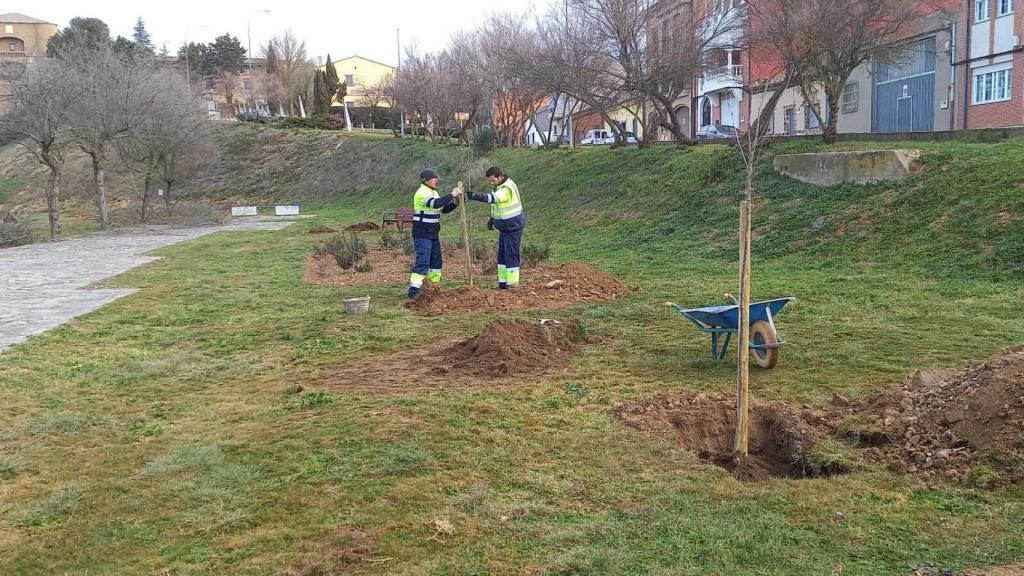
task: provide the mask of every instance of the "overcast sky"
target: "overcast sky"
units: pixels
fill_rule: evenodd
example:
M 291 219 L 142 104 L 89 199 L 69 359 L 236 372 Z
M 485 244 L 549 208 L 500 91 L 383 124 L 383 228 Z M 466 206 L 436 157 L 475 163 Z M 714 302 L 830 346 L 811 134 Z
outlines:
M 334 59 L 356 54 L 392 65 L 396 62 L 396 28 L 400 29 L 403 49 L 415 40 L 422 51 L 433 51 L 443 47 L 452 32 L 471 29 L 490 13 L 502 11 L 524 11 L 533 6 L 546 6 L 546 0 L 412 0 L 345 1 L 324 5 L 310 1 L 254 0 L 246 2 L 206 0 L 176 0 L 157 2 L 50 0 L 31 2 L 16 0 L 3 8 L 3 12 L 16 12 L 57 24 L 62 29 L 76 16 L 97 17 L 107 23 L 113 35 L 130 37 L 137 18 L 141 16 L 158 50 L 165 43 L 173 54 L 185 40 L 207 42 L 226 32 L 238 37 L 245 48 L 247 44 L 247 23 L 251 21 L 251 40 L 254 53 L 270 37 L 290 28 L 298 37 L 305 40 L 310 57 L 324 56 L 329 52 Z M 261 14 L 259 10 L 270 10 L 270 14 Z

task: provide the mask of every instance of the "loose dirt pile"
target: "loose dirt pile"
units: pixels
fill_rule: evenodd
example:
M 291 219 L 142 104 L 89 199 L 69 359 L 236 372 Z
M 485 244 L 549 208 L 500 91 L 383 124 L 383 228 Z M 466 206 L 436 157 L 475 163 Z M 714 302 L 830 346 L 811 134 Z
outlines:
M 520 286 L 504 291 L 465 286 L 445 290 L 425 282 L 423 292 L 406 306 L 419 314 L 431 316 L 452 313 L 461 313 L 479 310 L 501 310 L 552 309 L 564 307 L 577 303 L 609 300 L 628 295 L 631 291 L 614 278 L 581 263 L 572 263 L 552 267 L 546 266 L 523 270 Z
M 439 369 L 440 373 L 461 373 L 490 376 L 506 376 L 519 374 L 544 372 L 549 369 L 566 365 L 571 357 L 571 349 L 580 338 L 579 326 L 575 323 L 562 324 L 551 321 L 540 322 L 519 319 L 515 320 L 500 320 L 492 322 L 477 336 L 454 345 L 446 351 L 445 356 L 456 359 L 447 366 Z
M 834 398 L 838 406 L 823 410 L 796 408 L 783 403 L 751 403 L 750 458 L 738 463 L 732 456 L 736 421 L 734 395 L 711 395 L 698 393 L 675 396 L 660 396 L 615 407 L 612 414 L 625 424 L 658 437 L 669 437 L 701 458 L 731 470 L 740 480 L 761 480 L 771 476 L 794 478 L 829 476 L 847 471 L 850 454 L 862 454 L 858 459 L 888 464 L 894 471 L 930 479 L 939 477 L 985 487 L 1024 482 L 1024 346 L 1006 350 L 986 362 L 974 364 L 962 371 L 917 372 L 900 385 L 853 403 Z M 855 442 L 837 453 L 837 442 L 824 451 L 822 442 L 830 437 Z
M 449 339 L 414 349 L 376 357 L 343 368 L 323 382 L 324 386 L 383 394 L 396 394 L 437 390 L 472 390 L 530 383 L 531 378 L 549 371 L 567 366 L 580 339 L 578 326 L 575 322 L 555 323 L 519 319 L 493 321 L 477 336 L 461 341 Z
M 734 397 L 730 395 L 696 393 L 670 396 L 663 395 L 618 406 L 613 409 L 613 416 L 627 425 L 657 437 L 671 436 L 682 447 L 696 453 L 699 458 L 730 470 L 737 479 L 744 481 L 762 481 L 772 477 L 801 478 L 829 476 L 846 472 L 845 466 L 816 453 L 817 446 L 829 433 L 826 414 L 808 409 L 801 411 L 781 403 L 752 403 L 749 439 L 749 457 L 739 460 L 733 457 L 733 449 L 736 418 Z
M 325 225 L 320 225 L 313 228 L 308 232 L 311 234 L 320 234 L 335 233 L 338 231 Z
M 872 446 L 866 453 L 873 460 L 887 463 L 897 472 L 914 474 L 928 478 L 939 475 L 956 480 L 998 484 L 1024 481 L 1024 346 L 1006 350 L 986 362 L 973 364 L 960 373 L 916 373 L 900 386 L 875 395 L 845 409 L 846 418 L 840 425 L 840 431 L 864 444 Z M 987 478 L 978 477 L 977 464 L 985 464 Z
M 374 231 L 380 231 L 380 226 L 375 223 L 370 221 L 360 223 L 354 224 L 346 227 L 345 231 L 351 232 Z

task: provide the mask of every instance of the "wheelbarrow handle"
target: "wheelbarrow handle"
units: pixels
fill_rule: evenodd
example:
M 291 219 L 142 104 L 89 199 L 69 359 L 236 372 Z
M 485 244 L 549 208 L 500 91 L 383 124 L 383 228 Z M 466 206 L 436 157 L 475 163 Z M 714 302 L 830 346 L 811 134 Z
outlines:
M 734 305 L 739 305 L 739 301 L 730 293 L 726 293 L 725 292 L 724 297 L 728 298 Z

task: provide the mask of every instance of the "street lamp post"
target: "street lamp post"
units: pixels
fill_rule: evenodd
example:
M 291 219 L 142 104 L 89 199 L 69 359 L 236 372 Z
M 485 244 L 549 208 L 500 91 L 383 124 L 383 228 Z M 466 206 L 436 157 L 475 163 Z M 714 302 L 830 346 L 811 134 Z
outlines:
M 269 14 L 271 10 L 257 10 L 249 15 L 249 18 L 246 24 L 246 36 L 248 36 L 249 46 L 249 81 L 252 82 L 253 72 L 253 16 L 260 14 Z
M 248 57 L 248 79 L 250 84 L 250 88 L 247 92 L 247 100 L 252 100 L 254 105 L 253 91 L 255 85 L 252 72 L 252 59 L 253 59 L 251 47 L 251 20 L 253 16 L 260 14 L 269 14 L 272 12 L 268 9 L 254 11 L 250 14 L 247 20 L 247 41 L 248 47 L 247 51 Z
M 190 80 L 190 74 L 189 53 L 190 53 L 188 41 L 188 35 L 192 28 L 188 28 L 186 31 L 184 41 L 185 50 L 186 72 L 186 76 L 187 86 L 190 92 L 191 89 Z M 199 29 L 205 29 L 209 27 L 205 25 L 201 25 L 196 28 Z

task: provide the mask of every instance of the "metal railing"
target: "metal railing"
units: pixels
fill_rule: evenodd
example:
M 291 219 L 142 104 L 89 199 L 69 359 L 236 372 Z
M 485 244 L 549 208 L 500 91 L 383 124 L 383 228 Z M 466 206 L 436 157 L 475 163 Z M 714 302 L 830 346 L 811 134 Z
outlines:
M 26 57 L 26 51 L 0 51 L 0 57 Z
M 710 69 L 704 72 L 704 79 L 706 80 L 726 78 L 738 78 L 742 77 L 742 65 L 729 65 Z

